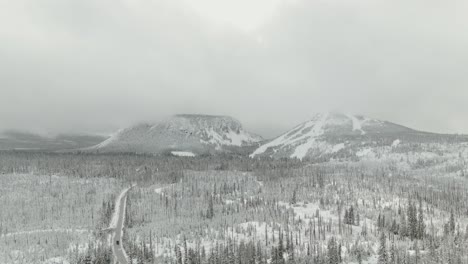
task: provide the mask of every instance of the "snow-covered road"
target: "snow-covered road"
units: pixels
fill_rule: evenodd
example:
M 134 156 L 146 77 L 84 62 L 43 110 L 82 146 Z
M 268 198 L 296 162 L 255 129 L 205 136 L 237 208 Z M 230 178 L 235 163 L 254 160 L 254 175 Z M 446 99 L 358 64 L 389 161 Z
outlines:
M 122 243 L 122 239 L 123 229 L 125 218 L 126 202 L 128 191 L 136 185 L 132 185 L 134 186 L 127 188 L 122 191 L 118 198 L 116 202 L 115 209 L 110 228 L 113 230 L 111 242 L 112 242 L 112 249 L 114 256 L 115 263 L 125 264 L 129 264 L 128 258 Z

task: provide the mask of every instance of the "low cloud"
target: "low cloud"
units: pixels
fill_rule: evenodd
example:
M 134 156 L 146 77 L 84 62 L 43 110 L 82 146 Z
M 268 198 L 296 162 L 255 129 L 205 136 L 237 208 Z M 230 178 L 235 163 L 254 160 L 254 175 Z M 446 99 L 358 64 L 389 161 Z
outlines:
M 318 111 L 346 111 L 388 120 L 419 129 L 440 132 L 468 132 L 468 124 L 463 121 L 468 114 L 468 75 L 465 68 L 468 63 L 468 34 L 466 30 L 468 5 L 465 1 L 390 1 L 376 0 L 288 1 L 280 4 L 273 15 L 255 29 L 249 31 L 217 24 L 204 17 L 184 1 L 97 1 L 47 0 L 39 2 L 31 0 L 4 1 L 0 6 L 0 129 L 15 129 L 57 132 L 107 132 L 141 121 L 156 121 L 168 115 L 185 112 L 232 115 L 240 120 L 251 130 L 268 137 L 276 135 L 305 120 Z

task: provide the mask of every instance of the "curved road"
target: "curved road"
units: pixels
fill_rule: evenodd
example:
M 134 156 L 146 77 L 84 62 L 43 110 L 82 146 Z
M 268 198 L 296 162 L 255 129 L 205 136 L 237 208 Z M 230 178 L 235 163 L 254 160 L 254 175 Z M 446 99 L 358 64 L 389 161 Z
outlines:
M 123 190 L 121 194 L 118 203 L 117 201 L 118 207 L 113 214 L 118 216 L 116 226 L 114 227 L 111 242 L 112 240 L 112 249 L 114 256 L 114 263 L 127 264 L 129 263 L 128 259 L 122 244 L 122 230 L 124 225 L 125 217 L 126 204 L 127 196 L 128 192 L 133 186 L 124 190 Z

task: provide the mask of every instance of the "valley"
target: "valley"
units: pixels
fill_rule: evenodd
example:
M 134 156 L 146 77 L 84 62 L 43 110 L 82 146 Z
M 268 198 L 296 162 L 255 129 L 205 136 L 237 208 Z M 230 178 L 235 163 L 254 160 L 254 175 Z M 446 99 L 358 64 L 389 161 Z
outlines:
M 468 144 L 464 135 L 442 135 L 418 131 L 387 122 L 356 116 L 328 114 L 319 115 L 274 139 L 258 141 L 256 137 L 246 138 L 238 124 L 216 117 L 182 115 L 158 125 L 156 134 L 146 134 L 154 128 L 141 132 L 121 132 L 94 147 L 63 152 L 37 151 L 0 151 L 0 259 L 2 263 L 80 264 L 91 263 L 159 263 L 192 264 L 243 263 L 253 264 L 318 263 L 468 263 L 468 257 L 463 249 L 468 247 Z M 158 152 L 132 151 L 141 148 L 141 143 Z M 126 152 L 116 151 L 119 147 L 130 146 Z M 211 135 L 205 131 L 218 131 Z M 169 140 L 162 142 L 161 135 Z M 214 130 L 213 124 L 221 125 Z

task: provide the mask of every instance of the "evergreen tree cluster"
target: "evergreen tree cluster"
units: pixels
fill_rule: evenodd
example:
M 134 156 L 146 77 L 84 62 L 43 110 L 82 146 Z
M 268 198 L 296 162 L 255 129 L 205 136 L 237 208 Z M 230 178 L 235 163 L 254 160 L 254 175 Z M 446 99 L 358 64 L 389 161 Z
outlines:
M 344 218 L 344 223 L 350 225 L 359 225 L 359 215 L 356 213 L 355 212 L 353 206 L 351 205 L 349 209 L 345 209 Z

